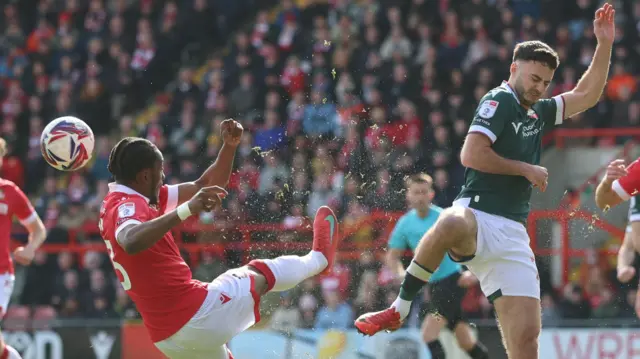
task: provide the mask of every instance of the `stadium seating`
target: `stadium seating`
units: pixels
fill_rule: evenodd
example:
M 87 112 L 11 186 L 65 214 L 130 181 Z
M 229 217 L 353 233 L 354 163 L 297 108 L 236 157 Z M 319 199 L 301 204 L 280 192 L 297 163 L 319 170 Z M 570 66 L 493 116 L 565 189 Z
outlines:
M 373 213 L 404 210 L 403 178 L 411 172 L 426 171 L 435 178 L 435 204 L 448 206 L 459 190 L 463 175 L 457 156 L 479 97 L 507 77 L 512 49 L 518 41 L 540 38 L 556 48 L 563 62 L 548 93 L 554 95 L 573 87 L 591 58 L 595 41 L 590 22 L 595 6 L 593 1 L 566 2 L 545 8 L 539 2 L 513 1 L 513 6 L 503 6 L 505 1 L 466 0 L 462 1 L 282 0 L 278 6 L 253 13 L 244 11 L 256 1 L 141 1 L 134 6 L 125 1 L 93 0 L 77 8 L 57 7 L 61 2 L 20 0 L 4 6 L 5 29 L 0 41 L 1 136 L 7 140 L 12 150 L 0 174 L 25 188 L 50 231 L 49 243 L 69 244 L 71 232 L 79 244 L 95 244 L 97 211 L 110 174 L 105 169 L 110 147 L 122 136 L 135 135 L 150 139 L 165 152 L 167 182 L 192 181 L 215 157 L 221 145 L 218 124 L 229 116 L 241 121 L 247 132 L 240 146 L 225 208 L 214 214 L 216 226 L 228 229 L 244 224 L 292 225 L 324 203 L 334 207 L 345 224 L 360 224 Z M 635 126 L 640 122 L 640 96 L 637 89 L 639 7 L 627 2 L 614 53 L 611 80 L 600 104 L 572 122 L 571 127 L 601 128 Z M 7 311 L 7 320 L 31 317 L 29 306 L 52 305 L 66 314 L 53 313 L 50 307 L 34 308 L 34 319 L 95 313 L 94 301 L 80 299 L 91 294 L 87 270 L 80 265 L 80 253 L 69 263 L 57 263 L 53 253 L 29 269 L 19 268 L 17 275 L 35 281 L 51 280 L 39 296 L 24 290 L 16 306 Z M 76 114 L 92 126 L 99 140 L 95 160 L 90 168 L 70 175 L 57 174 L 40 159 L 38 137 L 46 122 L 62 114 Z M 343 290 L 345 300 L 354 304 L 363 273 L 376 274 L 380 287 L 366 302 L 385 303 L 395 288 L 377 263 L 344 262 L 336 277 L 321 279 L 324 290 Z M 295 291 L 292 303 L 305 314 L 299 326 L 314 327 L 313 314 L 321 305 L 323 294 L 318 285 Z M 365 226 L 352 234 L 351 241 L 362 250 L 384 236 L 386 227 L 374 230 Z M 116 300 L 116 280 L 105 299 L 114 310 L 104 310 L 105 316 L 130 314 L 131 302 Z M 229 235 L 205 232 L 195 235 L 187 233 L 180 238 L 189 243 L 222 243 Z M 75 304 L 43 303 L 33 298 L 54 297 L 53 293 L 74 293 Z M 287 242 L 296 236 L 283 232 L 276 236 L 264 234 L 250 240 Z M 218 257 L 230 266 L 238 264 L 239 250 L 229 250 Z M 475 298 L 474 315 L 483 317 L 492 315 Z M 194 264 L 201 262 L 197 251 L 188 251 Z M 209 225 L 213 217 L 203 216 L 195 221 Z M 97 269 L 112 274 L 107 260 Z M 581 305 L 562 300 L 563 308 Z M 362 313 L 365 304 L 356 304 L 355 313 Z

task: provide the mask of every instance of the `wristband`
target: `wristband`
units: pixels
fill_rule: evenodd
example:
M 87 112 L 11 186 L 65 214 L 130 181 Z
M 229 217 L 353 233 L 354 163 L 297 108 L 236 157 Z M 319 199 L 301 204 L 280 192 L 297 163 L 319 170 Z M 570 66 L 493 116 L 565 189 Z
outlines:
M 178 206 L 176 210 L 177 214 L 181 221 L 183 221 L 190 217 L 192 214 L 189 207 L 188 203 L 184 203 L 179 206 Z

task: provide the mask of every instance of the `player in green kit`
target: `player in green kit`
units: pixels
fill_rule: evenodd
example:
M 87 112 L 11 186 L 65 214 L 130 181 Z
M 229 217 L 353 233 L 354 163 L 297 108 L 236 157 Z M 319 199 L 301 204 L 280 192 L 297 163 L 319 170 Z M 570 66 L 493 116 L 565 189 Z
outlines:
M 379 312 L 365 314 L 357 319 L 355 325 L 363 334 L 372 335 L 380 331 L 397 329 L 408 314 L 412 302 L 421 289 L 430 279 L 445 255 L 465 264 L 478 277 L 483 293 L 494 303 L 508 357 L 512 359 L 538 359 L 538 339 L 541 327 L 540 290 L 538 273 L 525 224 L 529 211 L 532 188 L 547 189 L 548 171 L 539 165 L 542 134 L 562 123 L 564 119 L 591 108 L 599 101 L 606 82 L 613 43 L 615 37 L 614 10 L 612 5 L 606 4 L 595 13 L 594 32 L 598 42 L 591 64 L 574 89 L 550 99 L 542 99 L 559 64 L 558 56 L 549 46 L 539 41 L 520 42 L 515 48 L 508 81 L 488 93 L 480 101 L 461 152 L 461 162 L 466 167 L 465 184 L 453 206 L 443 211 L 436 223 L 423 237 L 407 270 L 398 297 L 391 307 Z
M 462 271 L 462 266 L 446 256 L 431 277 L 429 284 L 430 294 L 430 299 L 428 303 L 428 313 L 422 325 L 422 334 L 433 359 L 445 359 L 444 349 L 438 338 L 441 330 L 446 326 L 454 333 L 460 347 L 467 352 L 472 359 L 487 359 L 488 355 L 486 348 L 474 338 L 471 329 L 464 319 L 461 304 L 467 287 L 477 283 L 475 276 L 468 271 Z M 417 174 L 407 178 L 407 201 L 411 209 L 399 219 L 389 239 L 386 260 L 386 266 L 402 278 L 405 274 L 401 259 L 407 250 L 415 251 L 424 233 L 436 223 L 442 209 L 430 203 L 434 195 L 431 177 L 425 174 Z

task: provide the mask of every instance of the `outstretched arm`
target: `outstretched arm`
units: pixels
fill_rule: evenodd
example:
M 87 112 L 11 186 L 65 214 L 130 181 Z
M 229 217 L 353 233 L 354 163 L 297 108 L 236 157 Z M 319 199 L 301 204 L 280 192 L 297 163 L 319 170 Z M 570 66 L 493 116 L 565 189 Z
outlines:
M 611 4 L 606 4 L 596 11 L 594 23 L 594 32 L 597 38 L 597 46 L 591 64 L 574 89 L 561 95 L 565 103 L 565 114 L 567 118 L 579 113 L 583 112 L 596 105 L 602 95 L 608 75 L 613 42 L 615 38 L 615 22 L 614 24 L 615 10 Z
M 215 162 L 206 169 L 203 173 L 196 181 L 183 183 L 178 186 L 178 205 L 188 200 L 196 194 L 201 188 L 212 186 L 227 187 L 233 166 L 236 149 L 240 142 L 243 131 L 242 125 L 234 120 L 228 119 L 221 124 L 221 131 L 224 142 L 222 147 Z
M 385 256 L 385 264 L 389 270 L 390 270 L 396 275 L 400 278 L 404 276 L 405 270 L 403 265 L 401 259 L 405 252 L 404 250 L 400 249 L 389 248 Z

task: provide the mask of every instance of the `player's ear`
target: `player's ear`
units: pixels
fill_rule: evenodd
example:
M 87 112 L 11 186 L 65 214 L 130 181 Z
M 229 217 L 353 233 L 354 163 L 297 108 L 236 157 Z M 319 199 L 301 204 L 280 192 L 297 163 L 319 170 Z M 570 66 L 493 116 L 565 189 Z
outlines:
M 510 68 L 510 73 L 511 75 L 515 74 L 518 68 L 518 65 L 515 61 L 511 63 Z
M 136 177 L 136 181 L 140 183 L 144 183 L 150 181 L 150 170 L 148 169 L 144 169 L 140 171 L 139 171 Z

